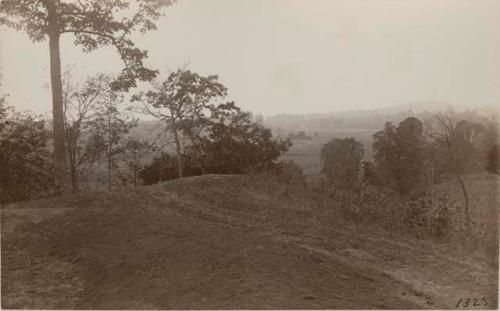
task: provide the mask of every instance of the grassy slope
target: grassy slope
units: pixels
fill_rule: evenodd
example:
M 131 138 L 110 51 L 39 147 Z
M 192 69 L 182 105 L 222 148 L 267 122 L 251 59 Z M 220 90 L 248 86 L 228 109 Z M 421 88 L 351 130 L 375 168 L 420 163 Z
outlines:
M 299 308 L 454 308 L 457 300 L 466 297 L 489 297 L 491 309 L 496 302 L 497 272 L 481 260 L 441 245 L 386 233 L 344 222 L 327 202 L 318 202 L 310 195 L 295 193 L 285 196 L 278 185 L 261 183 L 245 176 L 221 176 L 212 175 L 173 181 L 160 185 L 96 194 L 23 203 L 10 206 L 2 210 L 2 308 L 44 308 L 153 309 L 228 308 L 232 309 Z

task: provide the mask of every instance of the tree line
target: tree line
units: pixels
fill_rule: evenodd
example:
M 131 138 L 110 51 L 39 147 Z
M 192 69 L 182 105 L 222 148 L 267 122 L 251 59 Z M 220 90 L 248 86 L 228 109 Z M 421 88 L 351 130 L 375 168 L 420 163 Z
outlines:
M 104 185 L 110 190 L 115 183 L 121 186 L 156 183 L 160 181 L 210 173 L 241 174 L 251 169 L 265 170 L 275 167 L 279 156 L 288 150 L 291 144 L 289 139 L 274 139 L 271 130 L 253 121 L 251 113 L 244 111 L 233 102 L 225 101 L 227 89 L 220 83 L 215 75 L 203 76 L 188 70 L 179 70 L 169 74 L 164 81 L 152 80 L 149 90 L 135 93 L 128 102 L 122 93 L 112 89 L 113 78 L 102 74 L 91 77 L 80 83 L 73 81 L 70 70 L 64 71 L 62 80 L 65 151 L 68 163 L 66 172 L 74 194 L 80 191 L 83 183 L 98 188 Z M 54 137 L 49 129 L 51 120 L 25 113 L 16 112 L 8 104 L 4 95 L 1 101 L 0 156 L 2 202 L 34 198 L 44 194 L 57 194 L 54 182 L 55 165 L 53 160 L 54 146 Z M 134 133 L 140 121 L 132 117 L 131 110 L 155 117 L 158 136 L 148 139 L 138 139 Z M 174 152 L 166 151 L 171 145 Z
M 444 179 L 454 178 L 459 186 L 463 199 L 462 213 L 466 230 L 470 230 L 470 193 L 466 181 L 469 174 L 484 172 L 498 175 L 500 168 L 499 161 L 498 124 L 493 120 L 468 112 L 460 114 L 448 112 L 435 114 L 432 118 L 422 121 L 414 117 L 407 118 L 396 126 L 389 122 L 385 124 L 383 129 L 373 134 L 373 144 L 374 156 L 372 161 L 364 160 L 364 149 L 362 144 L 353 138 L 333 139 L 322 148 L 321 155 L 324 172 L 332 186 L 339 191 L 359 193 L 366 187 L 375 187 L 382 190 L 395 192 L 404 201 L 424 195 L 433 196 L 434 185 Z

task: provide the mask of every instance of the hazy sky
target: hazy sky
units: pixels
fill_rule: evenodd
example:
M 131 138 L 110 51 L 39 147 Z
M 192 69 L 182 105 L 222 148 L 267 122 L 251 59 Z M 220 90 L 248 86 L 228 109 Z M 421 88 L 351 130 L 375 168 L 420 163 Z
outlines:
M 136 38 L 138 46 L 149 51 L 148 65 L 165 73 L 187 63 L 190 69 L 203 74 L 217 74 L 230 91 L 228 99 L 234 100 L 241 106 L 256 113 L 271 114 L 284 112 L 307 113 L 376 108 L 416 101 L 442 101 L 467 105 L 500 104 L 500 1 L 494 0 L 344 0 L 180 0 L 177 4 L 167 9 L 166 16 L 157 23 L 158 30 Z M 32 44 L 24 34 L 6 30 L 1 33 L 0 59 L 3 77 L 3 91 L 10 94 L 9 103 L 20 109 L 30 109 L 36 112 L 50 112 L 51 104 L 49 85 L 49 55 L 47 42 Z M 85 54 L 72 44 L 72 35 L 65 35 L 62 40 L 62 63 L 76 65 L 79 78 L 103 71 L 114 73 L 121 69 L 121 62 L 112 48 Z

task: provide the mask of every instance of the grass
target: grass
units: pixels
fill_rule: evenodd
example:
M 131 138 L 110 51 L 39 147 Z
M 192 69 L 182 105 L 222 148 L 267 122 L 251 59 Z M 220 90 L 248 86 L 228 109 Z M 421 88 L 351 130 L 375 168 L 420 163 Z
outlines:
M 208 175 L 170 181 L 157 185 L 21 203 L 2 208 L 2 308 L 117 309 L 352 309 L 389 308 L 393 309 L 452 308 L 465 292 L 491 297 L 492 308 L 496 302 L 496 273 L 480 258 L 472 258 L 471 254 L 442 248 L 439 244 L 381 230 L 375 226 L 345 220 L 335 201 L 302 187 L 286 191 L 282 184 L 267 176 L 234 176 Z

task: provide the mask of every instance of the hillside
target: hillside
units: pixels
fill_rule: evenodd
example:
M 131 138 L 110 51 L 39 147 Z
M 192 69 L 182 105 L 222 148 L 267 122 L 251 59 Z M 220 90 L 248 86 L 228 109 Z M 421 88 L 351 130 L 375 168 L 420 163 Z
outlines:
M 2 254 L 2 308 L 155 309 L 313 309 L 388 308 L 393 309 L 454 308 L 459 299 L 486 297 L 488 305 L 477 308 L 496 308 L 497 268 L 487 264 L 484 258 L 441 245 L 346 222 L 337 213 L 335 207 L 306 194 L 289 193 L 275 184 L 263 184 L 247 176 L 210 175 L 173 181 L 158 185 L 15 204 L 4 207 L 1 212 Z

